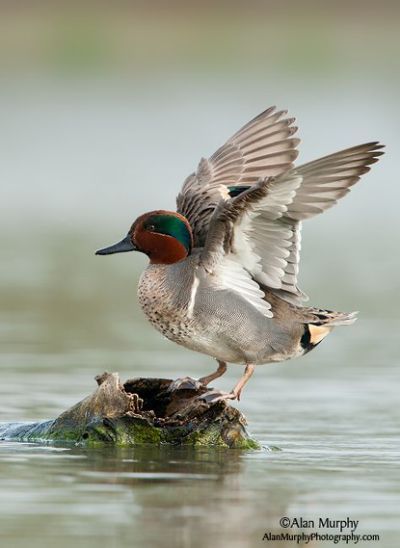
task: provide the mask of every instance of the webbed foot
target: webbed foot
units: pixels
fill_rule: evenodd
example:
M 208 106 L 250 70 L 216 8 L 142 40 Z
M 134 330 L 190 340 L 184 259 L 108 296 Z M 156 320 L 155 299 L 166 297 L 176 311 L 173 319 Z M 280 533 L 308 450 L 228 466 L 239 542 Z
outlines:
M 204 401 L 207 403 L 216 403 L 220 401 L 224 401 L 237 399 L 237 395 L 233 392 L 225 392 L 217 390 L 210 390 L 196 398 Z

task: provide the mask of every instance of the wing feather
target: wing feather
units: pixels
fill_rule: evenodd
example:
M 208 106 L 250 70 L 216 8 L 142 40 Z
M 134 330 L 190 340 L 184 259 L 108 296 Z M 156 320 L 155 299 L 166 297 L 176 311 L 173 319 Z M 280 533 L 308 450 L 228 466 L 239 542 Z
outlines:
M 376 141 L 352 147 L 294 168 L 293 163 L 297 155 L 298 139 L 293 136 L 297 129 L 293 124 L 294 118 L 286 117 L 287 113 L 271 107 L 246 124 L 208 159 L 201 159 L 197 171 L 187 178 L 177 199 L 178 211 L 188 219 L 193 229 L 195 246 L 204 248 L 201 255 L 201 266 L 214 275 L 213 280 L 221 288 L 240 293 L 245 299 L 266 316 L 271 317 L 271 308 L 259 286 L 266 286 L 290 302 L 299 303 L 308 297 L 298 288 L 298 280 L 301 240 L 301 221 L 319 214 L 337 203 L 383 153 L 382 146 Z
M 301 220 L 308 218 L 321 213 L 336 203 L 338 199 L 347 194 L 350 189 L 378 158 L 382 153 L 379 143 L 370 143 L 342 151 L 289 171 L 279 177 L 263 179 L 236 197 L 227 201 L 222 201 L 213 216 L 208 237 L 201 258 L 204 267 L 218 276 L 220 265 L 228 261 L 237 264 L 250 275 L 254 282 L 271 289 L 289 302 L 299 303 L 308 297 L 297 287 L 301 241 Z M 224 285 L 229 288 L 229 279 L 225 278 Z
M 336 204 L 338 199 L 346 195 L 361 176 L 370 170 L 369 166 L 376 162 L 383 153 L 383 146 L 376 142 L 371 142 L 347 149 L 305 164 L 290 171 L 301 176 L 303 181 L 288 211 L 288 217 L 297 221 L 309 218 L 322 212 Z
M 276 111 L 276 107 L 271 107 L 246 124 L 208 159 L 202 159 L 199 164 L 197 172 L 187 178 L 177 199 L 177 210 L 188 219 L 193 229 L 195 245 L 200 247 L 204 245 L 211 218 L 213 213 L 221 199 L 230 200 L 229 188 L 244 185 L 253 186 L 262 178 L 279 175 L 289 170 L 298 154 L 296 148 L 300 140 L 292 137 L 298 128 L 293 126 L 294 118 L 286 118 L 287 111 Z

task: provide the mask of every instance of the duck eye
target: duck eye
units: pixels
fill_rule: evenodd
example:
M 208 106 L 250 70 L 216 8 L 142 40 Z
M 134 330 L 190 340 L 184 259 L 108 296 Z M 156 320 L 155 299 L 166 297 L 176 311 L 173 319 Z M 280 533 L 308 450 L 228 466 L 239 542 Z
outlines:
M 154 231 L 155 229 L 155 225 L 153 224 L 149 224 L 151 225 L 148 225 L 147 229 L 151 231 Z

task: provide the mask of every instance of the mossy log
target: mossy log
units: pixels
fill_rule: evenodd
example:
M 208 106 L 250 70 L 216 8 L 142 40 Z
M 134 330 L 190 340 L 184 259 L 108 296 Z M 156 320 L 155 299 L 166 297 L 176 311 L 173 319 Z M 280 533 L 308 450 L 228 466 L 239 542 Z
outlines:
M 224 401 L 211 402 L 207 400 L 208 389 L 193 379 L 184 379 L 177 382 L 169 379 L 141 378 L 129 380 L 122 384 L 117 373 L 105 373 L 95 378 L 98 386 L 95 392 L 63 413 L 55 420 L 36 423 L 14 423 L 0 425 L 0 438 L 29 442 L 66 443 L 83 446 L 97 446 L 110 445 L 127 447 L 142 444 L 164 445 L 213 446 L 252 449 L 260 448 L 259 443 L 250 437 L 246 430 L 246 421 L 241 412 Z

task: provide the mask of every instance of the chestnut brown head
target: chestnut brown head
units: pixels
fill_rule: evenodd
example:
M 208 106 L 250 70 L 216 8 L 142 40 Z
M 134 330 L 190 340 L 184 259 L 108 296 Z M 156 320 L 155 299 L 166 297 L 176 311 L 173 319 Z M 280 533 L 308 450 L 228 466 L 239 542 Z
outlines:
M 175 212 L 161 210 L 157 210 L 145 214 L 138 217 L 131 227 L 126 237 L 118 243 L 106 248 L 100 250 L 95 253 L 98 255 L 105 255 L 130 251 L 139 251 L 144 253 L 149 256 L 151 264 L 172 264 L 180 261 L 186 258 L 191 252 L 193 245 L 193 237 L 190 225 L 186 218 Z

